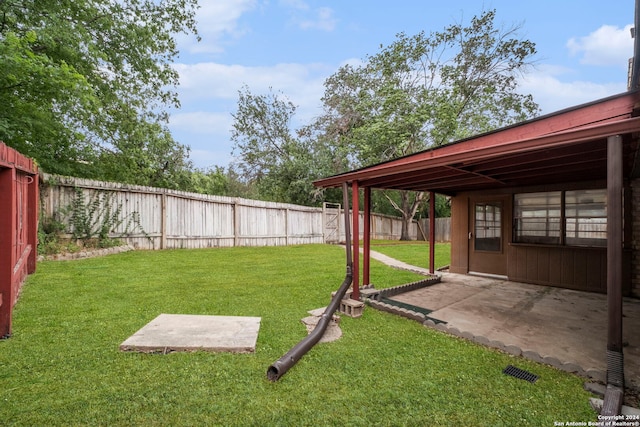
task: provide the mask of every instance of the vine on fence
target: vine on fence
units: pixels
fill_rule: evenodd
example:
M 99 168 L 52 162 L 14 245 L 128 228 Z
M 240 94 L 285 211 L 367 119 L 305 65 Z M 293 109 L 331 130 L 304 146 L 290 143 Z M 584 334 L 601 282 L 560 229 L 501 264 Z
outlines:
M 75 187 L 73 199 L 69 205 L 50 217 L 42 220 L 39 232 L 40 252 L 47 254 L 64 251 L 72 252 L 80 247 L 91 247 L 104 248 L 116 246 L 123 244 L 120 239 L 138 231 L 148 239 L 150 238 L 141 225 L 140 215 L 137 210 L 125 216 L 122 215 L 122 203 L 116 202 L 114 194 L 102 191 L 97 191 L 87 200 L 85 193 L 81 188 Z M 66 244 L 61 242 L 63 233 L 71 235 L 71 241 Z
M 76 187 L 73 201 L 70 206 L 70 225 L 73 238 L 88 244 L 92 241 L 97 240 L 98 246 L 103 247 L 115 246 L 116 241 L 112 238 L 113 233 L 120 237 L 124 237 L 139 229 L 142 234 L 149 238 L 141 225 L 139 212 L 135 211 L 126 216 L 122 216 L 122 203 L 114 202 L 114 193 L 97 192 L 86 202 L 84 190 Z M 116 229 L 120 228 L 124 223 L 124 230 L 118 233 Z

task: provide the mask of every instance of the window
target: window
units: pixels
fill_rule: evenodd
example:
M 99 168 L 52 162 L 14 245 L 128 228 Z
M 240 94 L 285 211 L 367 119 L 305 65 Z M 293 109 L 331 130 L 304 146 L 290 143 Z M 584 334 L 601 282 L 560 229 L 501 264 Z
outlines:
M 567 245 L 606 246 L 607 213 L 606 206 L 606 190 L 582 190 L 580 191 L 567 191 L 565 195 L 566 241 Z
M 514 211 L 515 227 L 515 231 L 514 238 L 516 242 L 521 242 L 547 244 L 560 244 L 561 226 L 561 204 L 562 192 L 555 192 L 516 194 L 514 198 L 515 212 Z
M 606 224 L 607 220 L 606 205 L 606 189 L 590 189 L 592 190 L 562 191 L 518 194 L 514 196 L 514 242 L 529 243 L 586 246 L 606 246 Z
M 475 250 L 484 251 L 501 251 L 501 235 L 502 207 L 500 203 L 477 203 L 475 206 L 475 242 L 474 246 Z

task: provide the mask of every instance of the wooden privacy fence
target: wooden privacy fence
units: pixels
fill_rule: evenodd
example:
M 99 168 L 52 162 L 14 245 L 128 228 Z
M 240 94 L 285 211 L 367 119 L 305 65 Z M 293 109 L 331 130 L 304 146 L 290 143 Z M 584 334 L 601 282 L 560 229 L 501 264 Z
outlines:
M 47 175 L 41 193 L 44 216 L 59 218 L 76 202 L 80 193 L 88 208 L 98 199 L 101 206 L 92 214 L 97 217 L 106 214 L 105 201 L 109 202 L 111 214 L 118 209 L 122 220 L 109 236 L 120 238 L 135 247 L 141 249 L 192 248 L 246 246 L 271 246 L 316 243 L 323 243 L 322 211 L 316 208 L 220 196 L 205 195 L 158 188 Z
M 38 171 L 33 161 L 11 148 L 0 142 L 0 338 L 5 338 L 11 335 L 11 319 L 13 307 L 16 303 L 21 286 L 27 274 L 33 273 L 36 269 L 37 247 L 38 197 Z
M 343 219 L 339 205 L 326 204 L 320 208 L 220 196 L 205 195 L 165 189 L 58 176 L 45 175 L 41 196 L 44 217 L 59 218 L 66 216 L 68 221 L 70 207 L 78 203 L 79 194 L 88 211 L 93 203 L 102 205 L 91 213 L 97 218 L 118 210 L 121 219 L 110 235 L 121 239 L 139 249 L 190 248 L 245 246 L 271 246 L 318 243 L 335 243 L 344 241 Z M 373 239 L 400 239 L 401 221 L 397 218 L 380 215 L 372 215 Z M 415 221 L 412 227 L 413 239 L 423 239 Z M 104 206 L 109 203 L 108 213 Z
M 371 214 L 371 239 L 390 240 L 397 240 L 401 237 L 402 222 L 399 218 L 391 216 L 379 214 Z M 343 214 L 340 205 L 325 203 L 324 205 L 325 243 L 334 243 L 343 242 L 345 238 L 344 233 Z M 409 236 L 411 240 L 428 240 L 429 232 L 429 219 L 421 219 L 413 221 L 409 228 Z M 446 242 L 450 241 L 450 236 L 451 218 L 436 218 L 435 236 L 436 242 Z M 359 212 L 359 235 L 362 239 L 364 231 L 364 212 Z M 350 215 L 352 218 L 352 211 Z

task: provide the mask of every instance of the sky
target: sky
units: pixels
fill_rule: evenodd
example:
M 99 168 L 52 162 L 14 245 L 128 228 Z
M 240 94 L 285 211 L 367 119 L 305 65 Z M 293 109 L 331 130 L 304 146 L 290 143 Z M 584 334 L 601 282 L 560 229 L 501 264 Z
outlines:
M 535 65 L 520 81 L 519 92 L 532 95 L 545 114 L 626 91 L 628 61 L 633 55 L 633 40 L 630 32 L 634 16 L 634 0 L 548 0 L 526 1 L 502 0 L 398 0 L 392 1 L 356 0 L 200 0 L 197 15 L 200 43 L 192 36 L 178 36 L 180 55 L 173 65 L 180 75 L 178 93 L 182 108 L 170 111 L 169 128 L 177 141 L 191 148 L 191 159 L 196 167 L 206 169 L 216 166 L 226 167 L 234 161 L 231 134 L 234 113 L 237 109 L 238 91 L 246 86 L 253 95 L 267 94 L 271 90 L 282 93 L 297 106 L 296 119 L 297 125 L 306 124 L 322 112 L 323 82 L 345 64 L 357 64 L 393 42 L 400 31 L 412 36 L 424 30 L 427 34 L 457 23 L 468 24 L 471 18 L 489 9 L 496 9 L 495 25 L 499 27 L 521 26 L 517 36 L 536 43 Z

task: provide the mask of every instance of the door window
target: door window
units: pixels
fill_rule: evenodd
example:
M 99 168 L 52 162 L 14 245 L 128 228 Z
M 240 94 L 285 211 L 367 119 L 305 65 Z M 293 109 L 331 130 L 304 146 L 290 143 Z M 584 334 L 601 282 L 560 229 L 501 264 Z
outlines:
M 502 225 L 502 204 L 498 202 L 483 202 L 475 204 L 475 220 L 474 231 L 475 235 L 474 244 L 475 251 L 502 251 L 502 235 L 501 237 Z

